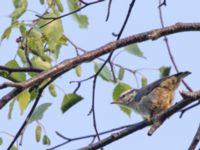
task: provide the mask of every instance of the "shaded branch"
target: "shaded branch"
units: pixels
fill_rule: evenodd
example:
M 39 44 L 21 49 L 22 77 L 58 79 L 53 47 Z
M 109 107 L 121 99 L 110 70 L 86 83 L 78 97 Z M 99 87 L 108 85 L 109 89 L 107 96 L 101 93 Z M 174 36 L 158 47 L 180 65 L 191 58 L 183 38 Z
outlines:
M 126 46 L 130 44 L 141 42 L 149 40 L 154 40 L 167 35 L 176 33 L 180 32 L 191 31 L 200 31 L 200 23 L 175 23 L 177 24 L 173 25 L 164 28 L 160 28 L 137 34 L 106 44 L 96 49 L 79 56 L 69 59 L 65 60 L 58 64 L 48 70 L 44 71 L 30 79 L 21 83 L 23 88 L 29 88 L 40 83 L 46 79 L 54 76 L 58 74 L 62 75 L 63 74 L 69 70 L 70 70 L 80 64 L 86 62 L 92 61 L 92 60 L 101 56 L 109 53 L 119 48 Z M 14 92 L 10 92 L 4 96 L 0 99 L 0 109 L 4 107 L 5 103 L 6 104 L 19 93 Z
M 45 70 L 42 69 L 36 68 L 27 68 L 29 67 L 25 68 L 12 68 L 0 65 L 0 70 L 1 70 L 5 71 L 9 73 L 18 72 L 34 72 L 39 73 Z
M 88 146 L 80 148 L 79 150 L 95 150 L 101 147 L 103 147 L 122 138 L 128 135 L 146 127 L 152 124 L 153 124 L 154 120 L 159 118 L 159 120 L 161 120 L 163 122 L 168 118 L 177 112 L 181 109 L 193 102 L 198 100 L 199 98 L 200 100 L 200 91 L 194 92 L 196 95 L 196 97 L 189 97 L 185 98 L 174 105 L 165 112 L 159 115 L 158 118 L 152 118 L 150 121 L 145 120 L 141 122 L 134 124 L 134 125 L 127 128 L 121 131 L 114 133 L 109 136 L 105 138 L 100 141 Z
M 194 137 L 192 142 L 189 148 L 187 149 L 190 150 L 195 150 L 195 149 L 198 144 L 200 140 L 200 124 L 199 126 Z

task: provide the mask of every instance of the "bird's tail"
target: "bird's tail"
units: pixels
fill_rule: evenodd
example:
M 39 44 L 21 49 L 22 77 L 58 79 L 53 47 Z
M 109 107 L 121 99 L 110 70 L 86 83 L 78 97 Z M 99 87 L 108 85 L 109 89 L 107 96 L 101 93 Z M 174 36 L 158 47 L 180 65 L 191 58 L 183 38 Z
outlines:
M 180 72 L 174 75 L 175 76 L 180 79 L 181 79 L 189 75 L 190 74 L 192 73 L 188 71 L 184 71 L 186 72 Z

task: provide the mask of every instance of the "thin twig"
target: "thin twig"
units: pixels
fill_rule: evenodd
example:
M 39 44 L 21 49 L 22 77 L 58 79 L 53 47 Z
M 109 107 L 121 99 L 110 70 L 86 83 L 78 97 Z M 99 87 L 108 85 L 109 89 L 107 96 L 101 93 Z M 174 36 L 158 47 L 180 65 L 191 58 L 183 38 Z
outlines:
M 179 72 L 179 70 L 175 61 L 174 57 L 172 53 L 172 51 L 170 47 L 169 41 L 167 37 L 168 36 L 164 36 L 164 39 L 167 49 L 170 59 L 177 73 Z M 164 21 L 162 13 L 162 7 L 158 7 L 159 11 L 159 14 L 161 26 L 162 28 L 166 27 L 164 25 Z M 182 81 L 182 82 L 187 89 L 191 92 L 193 91 L 191 87 L 183 80 Z M 159 6 L 163 4 L 162 3 L 161 1 L 163 0 L 159 0 Z M 164 4 L 165 3 L 167 2 L 164 0 Z
M 10 150 L 18 138 L 21 134 L 24 129 L 28 123 L 38 103 L 40 99 L 45 88 L 50 84 L 58 77 L 61 75 L 59 74 L 54 76 L 48 81 L 48 82 L 39 89 L 38 90 L 38 94 L 33 105 L 26 118 L 22 125 L 16 134 L 14 138 L 11 142 L 7 149 L 8 150 Z
M 28 67 L 22 68 L 12 68 L 0 65 L 0 70 L 2 70 L 8 72 L 9 74 L 15 72 L 34 72 L 39 73 L 45 70 L 38 68 L 32 68 Z
M 49 150 L 53 150 L 65 145 L 70 143 L 71 142 L 79 140 L 81 140 L 89 138 L 95 138 L 96 136 L 96 134 L 92 134 L 78 137 L 74 138 L 69 138 L 56 131 L 56 134 L 63 139 L 66 140 L 66 141 L 51 148 L 46 149 Z M 131 126 L 133 126 L 133 124 L 129 124 L 131 125 L 126 125 L 112 129 L 105 131 L 99 133 L 99 135 L 102 135 L 107 134 L 112 132 L 121 130 L 127 128 Z
M 179 117 L 182 118 L 185 113 L 186 112 L 191 109 L 199 105 L 200 105 L 200 101 L 196 103 L 191 105 L 192 106 L 189 106 L 181 110 L 181 113 Z
M 118 132 L 114 133 L 98 142 L 95 143 L 91 145 L 80 148 L 79 150 L 95 150 L 99 148 L 103 147 L 126 136 L 130 134 L 146 127 L 152 124 L 155 118 L 151 118 L 153 119 L 149 121 L 147 120 L 137 123 L 125 129 Z M 196 94 L 196 97 L 189 97 L 185 98 L 174 105 L 165 112 L 161 114 L 160 114 L 158 118 L 163 122 L 171 116 L 186 106 L 194 102 L 195 101 L 199 100 L 200 96 L 200 92 L 198 91 L 196 92 L 192 92 Z
M 191 144 L 188 149 L 189 150 L 195 150 L 195 149 L 197 146 L 200 140 L 200 124 L 193 139 Z
M 110 15 L 111 5 L 112 4 L 112 0 L 109 0 L 107 12 L 106 21 L 108 21 Z
M 36 15 L 37 17 L 45 20 L 52 20 L 48 22 L 41 26 L 39 27 L 42 28 L 55 21 L 62 18 L 66 17 L 70 15 L 78 12 L 88 6 L 91 5 L 101 2 L 105 1 L 103 0 L 98 0 L 93 2 L 87 3 L 82 3 L 85 4 L 85 5 L 75 10 L 63 15 L 56 17 L 45 17 L 38 15 Z

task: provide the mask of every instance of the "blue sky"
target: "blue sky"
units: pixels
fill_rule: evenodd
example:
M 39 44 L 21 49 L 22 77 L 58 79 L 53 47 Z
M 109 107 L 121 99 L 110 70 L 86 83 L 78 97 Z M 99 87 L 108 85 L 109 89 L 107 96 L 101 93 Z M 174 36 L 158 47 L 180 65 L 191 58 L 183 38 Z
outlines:
M 134 149 L 160 149 L 164 150 L 173 149 L 187 149 L 192 139 L 199 124 L 199 106 L 185 113 L 182 119 L 179 119 L 180 112 L 173 116 L 162 125 L 151 138 L 146 135 L 148 128 L 139 131 L 113 143 L 105 147 L 105 150 L 122 149 L 130 150 Z M 63 18 L 63 22 L 65 34 L 74 42 L 79 46 L 89 51 L 116 39 L 112 36 L 112 32 L 117 33 L 120 29 L 125 17 L 130 1 L 123 1 L 117 0 L 112 2 L 111 15 L 109 21 L 105 22 L 107 3 L 101 3 L 84 9 L 81 13 L 88 15 L 90 24 L 88 29 L 80 29 L 75 21 L 71 17 Z M 53 103 L 41 122 L 45 127 L 47 135 L 51 138 L 52 146 L 64 141 L 55 135 L 56 130 L 69 137 L 76 137 L 89 134 L 94 133 L 92 122 L 92 116 L 87 116 L 91 106 L 92 85 L 92 81 L 87 81 L 81 85 L 81 88 L 78 93 L 84 97 L 84 100 L 72 108 L 63 115 L 60 110 L 60 105 L 62 101 L 63 92 L 57 88 L 58 97 L 52 99 L 47 89 L 39 103 L 49 102 Z M 171 48 L 178 67 L 182 71 L 188 70 L 193 73 L 186 78 L 186 82 L 195 90 L 199 90 L 199 78 L 200 70 L 198 69 L 200 52 L 199 51 L 199 44 L 200 32 L 184 32 L 168 36 Z M 141 117 L 134 113 L 132 113 L 131 117 L 127 117 L 117 106 L 109 105 L 112 100 L 112 91 L 115 85 L 103 81 L 99 77 L 97 81 L 96 104 L 96 114 L 99 131 L 102 131 L 128 124 L 141 121 Z M 132 69 L 147 68 L 158 68 L 162 66 L 172 66 L 171 62 L 169 58 L 163 38 L 153 41 L 148 41 L 138 44 L 147 59 L 143 59 L 130 55 L 125 52 L 122 53 L 114 60 L 118 63 Z M 132 13 L 126 28 L 122 35 L 124 37 L 145 31 L 160 27 L 160 23 L 157 6 L 159 1 L 151 1 L 141 0 L 136 2 Z M 200 21 L 200 17 L 197 12 L 199 12 L 200 0 L 180 1 L 167 0 L 167 7 L 164 7 L 163 10 L 165 25 L 171 25 L 180 22 L 196 22 Z M 8 105 L 0 111 L 1 121 L 1 126 L 0 131 L 5 131 L 14 135 L 17 132 L 30 108 L 30 105 L 22 117 L 16 102 L 14 109 L 12 121 L 7 119 Z M 4 64 L 10 59 L 15 57 L 17 46 L 16 39 L 19 35 L 18 31 L 14 31 L 9 39 L 4 41 L 0 47 L 0 65 Z M 23 141 L 23 146 L 18 149 L 22 150 L 33 149 L 44 149 L 47 147 L 35 142 L 34 131 L 36 124 L 32 123 L 26 131 Z M 56 85 L 63 88 L 67 94 L 72 92 L 76 86 L 75 84 L 68 84 L 71 80 L 81 80 L 75 76 L 74 70 L 71 70 L 56 81 Z M 1 20 L 0 29 L 0 35 L 4 30 L 10 23 L 9 15 L 13 9 L 11 1 L 4 1 L 0 7 L 0 16 Z M 39 6 L 39 0 L 34 2 L 29 0 L 29 11 L 23 18 L 29 20 L 35 18 L 34 14 L 31 10 L 37 11 L 42 13 L 46 6 Z M 58 62 L 74 56 L 73 47 L 70 46 L 62 48 Z M 91 140 L 83 140 L 64 146 L 59 150 L 74 149 L 87 145 Z M 83 70 L 83 74 L 82 79 L 94 74 L 93 63 L 82 64 Z M 159 78 L 159 72 L 152 70 L 145 70 L 141 72 L 148 77 L 148 81 L 151 82 Z M 136 87 L 136 81 L 132 75 L 126 73 L 124 82 Z M 5 149 L 12 138 L 4 134 L 0 134 L 4 140 L 4 144 L 0 149 Z M 180 100 L 181 98 L 177 91 L 175 102 Z M 180 85 L 179 90 L 185 89 L 184 85 Z M 8 90 L 0 91 L 1 96 Z M 173 66 L 171 73 L 175 73 Z M 66 6 L 66 1 L 61 2 Z M 1 84 L 4 80 L 0 77 Z M 65 12 L 69 11 L 65 7 Z M 123 49 L 117 50 L 122 51 Z

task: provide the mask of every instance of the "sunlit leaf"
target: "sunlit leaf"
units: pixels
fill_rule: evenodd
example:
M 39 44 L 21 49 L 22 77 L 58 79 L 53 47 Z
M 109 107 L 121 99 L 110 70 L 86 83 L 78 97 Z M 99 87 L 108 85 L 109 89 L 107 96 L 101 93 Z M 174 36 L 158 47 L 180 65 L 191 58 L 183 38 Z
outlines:
M 79 25 L 80 28 L 87 28 L 89 23 L 88 22 L 88 17 L 84 15 L 81 15 L 77 13 L 73 14 L 73 16 Z M 70 10 L 72 11 L 76 10 L 80 8 L 80 5 L 79 0 L 68 0 L 68 5 Z
M 49 88 L 50 94 L 54 97 L 58 96 L 57 95 L 55 89 L 55 85 L 53 83 L 49 85 Z
M 30 119 L 29 123 L 32 123 L 33 121 L 37 121 L 42 119 L 45 112 L 51 105 L 51 103 L 45 103 L 40 105 L 35 109 L 35 110 L 33 114 Z
M 112 81 L 113 83 L 113 78 L 112 73 L 107 66 L 103 66 L 105 67 L 101 70 L 100 74 L 99 74 L 102 79 L 106 81 Z M 96 74 L 97 72 L 101 67 L 103 64 L 99 63 L 95 63 L 95 67 L 94 65 L 95 69 Z
M 113 96 L 113 100 L 115 101 L 118 101 L 119 96 L 124 92 L 132 88 L 131 87 L 131 86 L 127 85 L 129 84 L 122 83 L 118 83 L 120 84 L 116 84 L 118 85 L 114 88 L 112 96 Z M 120 106 L 120 108 L 123 112 L 129 116 L 131 115 L 131 110 L 129 108 L 122 106 Z
M 42 130 L 41 126 L 37 125 L 35 131 L 35 138 L 38 143 L 41 139 L 41 134 Z
M 142 58 L 146 58 L 143 53 L 140 49 L 137 44 L 132 44 L 127 46 L 126 45 L 125 49 L 128 53 L 129 51 L 129 53 Z
M 75 69 L 76 74 L 79 78 L 81 76 L 82 72 L 81 66 L 79 64 Z
M 148 82 L 147 78 L 144 76 L 142 76 L 141 79 L 142 87 L 146 86 Z
M 171 69 L 171 67 L 168 67 L 164 66 L 159 68 L 160 73 L 160 77 L 162 77 L 169 76 Z
M 9 119 L 13 118 L 12 117 L 12 113 L 15 101 L 16 100 L 12 100 L 10 104 L 9 105 L 8 118 Z
M 55 0 L 55 3 L 58 8 L 59 11 L 62 12 L 63 12 L 63 6 L 60 0 Z
M 63 28 L 62 24 L 61 19 L 58 19 L 56 20 L 44 27 L 40 29 L 44 36 L 48 44 L 49 48 L 52 51 L 50 52 L 55 52 L 58 48 L 59 44 L 60 45 L 59 41 L 60 39 L 63 35 Z M 41 20 L 39 20 L 37 25 L 40 27 L 49 22 L 49 20 L 39 19 Z M 44 17 L 48 18 L 51 17 L 59 17 L 55 14 L 53 13 L 49 13 L 43 16 Z
M 47 62 L 48 61 L 43 61 L 40 57 L 36 56 L 34 56 L 33 58 L 32 56 L 31 62 L 33 66 L 33 67 L 43 69 L 49 69 L 51 67 L 51 63 Z
M 43 144 L 46 145 L 50 145 L 51 143 L 49 137 L 46 135 L 44 135 L 43 138 Z
M 3 39 L 8 39 L 11 33 L 12 29 L 12 27 L 10 26 L 7 28 L 6 28 L 1 37 L 1 41 L 5 40 Z
M 118 79 L 121 80 L 122 80 L 124 76 L 124 71 L 125 73 L 124 68 L 120 67 L 118 75 Z
M 30 92 L 29 94 L 28 90 L 25 90 L 21 92 L 17 97 L 17 98 L 21 112 L 22 115 L 24 111 L 27 107 L 30 99 Z
M 80 95 L 74 94 L 73 93 L 65 95 L 62 102 L 61 107 L 62 112 L 64 113 L 73 106 L 77 103 L 83 99 Z
M 22 15 L 24 15 L 22 14 L 26 11 L 27 7 L 27 0 L 20 0 L 20 2 L 18 2 L 15 0 L 14 2 L 14 6 L 17 8 L 11 13 L 13 14 L 10 15 L 14 20 L 17 19 Z

